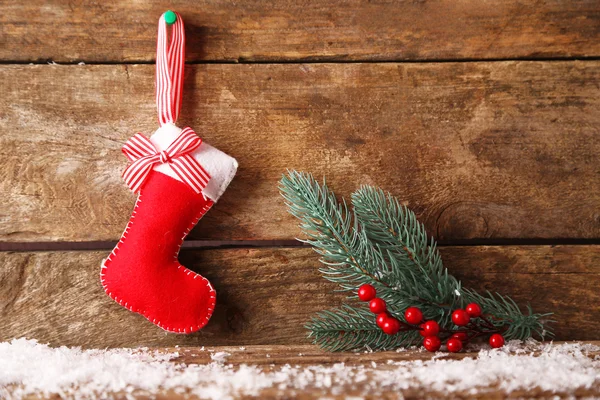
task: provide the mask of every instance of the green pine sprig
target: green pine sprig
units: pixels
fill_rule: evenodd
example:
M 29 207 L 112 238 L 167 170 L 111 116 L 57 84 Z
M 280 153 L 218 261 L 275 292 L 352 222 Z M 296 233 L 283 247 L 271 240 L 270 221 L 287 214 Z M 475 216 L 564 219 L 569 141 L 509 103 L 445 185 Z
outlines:
M 451 312 L 474 301 L 482 306 L 490 324 L 502 330 L 505 339 L 525 339 L 533 335 L 540 338 L 553 336 L 547 326 L 549 314 L 534 314 L 529 306 L 527 315 L 523 313 L 513 300 L 508 297 L 489 293 L 482 295 L 474 291 L 462 288 L 461 283 L 444 267 L 434 239 L 429 238 L 423 225 L 416 218 L 415 214 L 392 196 L 376 188 L 364 186 L 351 195 L 351 211 L 345 201 L 339 202 L 325 183 L 319 184 L 311 174 L 291 171 L 280 181 L 280 189 L 291 214 L 300 220 L 300 226 L 307 238 L 301 241 L 310 244 L 321 257 L 321 272 L 325 278 L 339 285 L 341 291 L 349 292 L 349 298 L 355 299 L 358 288 L 365 283 L 373 284 L 379 296 L 385 300 L 390 313 L 400 320 L 404 320 L 403 311 L 410 306 L 418 306 L 423 312 L 425 319 L 435 319 L 443 329 L 451 328 Z M 355 350 L 365 348 L 376 350 L 386 350 L 418 343 L 420 339 L 417 331 L 402 332 L 393 336 L 386 335 L 376 326 L 374 316 L 361 303 L 318 313 L 307 325 L 309 335 L 315 343 L 330 351 Z
M 390 350 L 414 343 L 419 335 L 417 331 L 402 332 L 396 335 L 387 335 L 373 323 L 373 314 L 364 306 L 353 307 L 348 305 L 344 305 L 339 308 L 320 312 L 305 326 L 309 331 L 309 337 L 313 339 L 313 342 L 330 351 L 349 351 L 363 348 L 367 350 Z

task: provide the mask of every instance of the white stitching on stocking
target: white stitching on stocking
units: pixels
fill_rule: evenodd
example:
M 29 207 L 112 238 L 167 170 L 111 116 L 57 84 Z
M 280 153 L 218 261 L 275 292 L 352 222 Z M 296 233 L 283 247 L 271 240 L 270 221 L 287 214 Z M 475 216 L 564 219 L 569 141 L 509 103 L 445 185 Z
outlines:
M 123 303 L 123 299 L 119 301 L 117 297 L 112 295 L 112 292 L 109 292 L 102 271 L 108 268 L 107 262 L 112 262 L 112 257 L 117 255 L 119 248 L 119 244 L 123 244 L 126 239 L 130 229 L 133 225 L 139 205 L 142 201 L 142 196 L 140 191 L 133 211 L 132 216 L 119 241 L 111 253 L 101 265 L 101 282 L 105 291 L 112 299 L 126 308 L 133 312 L 139 313 L 149 320 L 151 317 L 147 314 L 146 310 L 133 309 L 127 302 Z M 203 198 L 207 202 L 199 212 L 197 216 L 190 224 L 184 232 L 176 251 L 173 258 L 177 261 L 182 244 L 189 233 L 211 206 L 215 203 L 202 194 Z M 201 328 L 206 325 L 212 315 L 216 302 L 216 292 L 208 280 L 201 276 L 206 285 L 209 289 L 209 307 L 207 308 L 209 312 L 204 321 L 195 327 L 190 327 L 190 332 Z M 152 322 L 164 330 L 177 333 L 188 333 L 188 329 L 180 329 L 174 330 L 169 327 L 166 327 L 154 318 Z M 197 279 L 199 275 L 188 269 L 187 277 L 193 273 L 193 279 Z M 180 263 L 178 269 L 183 267 Z

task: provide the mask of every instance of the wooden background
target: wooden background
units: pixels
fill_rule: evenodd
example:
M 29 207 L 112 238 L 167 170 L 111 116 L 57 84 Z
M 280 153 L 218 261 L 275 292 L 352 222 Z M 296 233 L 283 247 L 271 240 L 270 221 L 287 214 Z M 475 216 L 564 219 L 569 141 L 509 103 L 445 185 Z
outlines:
M 153 2 L 36 0 L 0 2 L 0 236 L 0 340 L 24 336 L 51 343 L 81 346 L 306 344 L 303 325 L 313 312 L 339 304 L 344 298 L 319 276 L 317 255 L 292 240 L 300 234 L 295 220 L 287 215 L 276 184 L 288 167 L 324 176 L 338 193 L 346 196 L 363 183 L 376 185 L 392 192 L 418 213 L 432 235 L 440 241 L 445 265 L 468 286 L 502 292 L 540 312 L 555 312 L 557 339 L 600 339 L 600 62 L 600 5 L 597 0 L 549 1 L 487 0 L 298 2 L 158 1 Z M 181 124 L 190 124 L 208 142 L 237 158 L 241 167 L 229 190 L 193 231 L 181 256 L 183 263 L 212 280 L 219 294 L 215 316 L 203 331 L 189 336 L 169 335 L 106 297 L 98 280 L 100 260 L 109 253 L 129 218 L 135 200 L 119 177 L 126 164 L 119 147 L 137 130 L 149 134 L 156 128 L 153 85 L 156 20 L 169 7 L 185 17 L 188 42 L 185 95 Z

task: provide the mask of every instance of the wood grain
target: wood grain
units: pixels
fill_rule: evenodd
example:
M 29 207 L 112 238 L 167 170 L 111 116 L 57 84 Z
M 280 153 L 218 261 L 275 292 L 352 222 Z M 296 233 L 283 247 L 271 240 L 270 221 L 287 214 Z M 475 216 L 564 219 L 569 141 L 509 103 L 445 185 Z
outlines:
M 204 218 L 190 236 L 197 239 L 292 239 L 300 234 L 295 220 L 287 214 L 277 188 L 279 178 L 289 168 L 312 172 L 318 177 L 326 176 L 331 187 L 345 197 L 362 184 L 372 184 L 390 191 L 415 211 L 433 236 L 449 242 L 461 239 L 600 238 L 600 76 L 600 61 L 580 62 L 497 62 L 493 63 L 198 65 L 187 68 L 186 88 L 181 125 L 191 125 L 207 141 L 239 159 L 240 171 L 220 202 Z M 126 224 L 135 200 L 120 178 L 126 162 L 120 151 L 122 143 L 137 131 L 149 134 L 156 128 L 153 94 L 154 67 L 150 65 L 113 65 L 79 66 L 0 66 L 0 188 L 5 204 L 0 210 L 0 241 L 64 241 L 117 240 Z
M 189 61 L 205 61 L 360 60 L 433 60 L 577 57 L 591 57 L 600 55 L 600 8 L 596 0 L 527 2 L 515 0 L 417 1 L 368 1 L 354 0 L 339 2 L 320 0 L 308 2 L 285 0 L 274 2 L 255 0 L 241 2 L 219 1 L 179 1 L 175 6 L 171 1 L 135 2 L 120 0 L 112 2 L 52 0 L 35 0 L 26 2 L 4 1 L 0 4 L 0 23 L 3 44 L 0 48 L 0 60 L 10 61 L 105 62 L 137 62 L 153 60 L 156 36 L 156 22 L 161 13 L 173 7 L 184 16 L 187 27 L 188 47 L 187 56 Z
M 483 399 L 530 398 L 596 397 L 600 395 L 600 385 L 595 383 L 589 386 L 583 385 L 576 390 L 568 393 L 554 393 L 538 388 L 508 392 L 497 386 L 481 388 L 475 391 L 461 392 L 444 392 L 434 391 L 429 387 L 403 389 L 400 392 L 385 390 L 380 393 L 381 387 L 369 387 L 370 377 L 380 371 L 394 368 L 389 362 L 427 361 L 435 357 L 430 353 L 412 350 L 398 352 L 326 353 L 312 346 L 300 345 L 290 346 L 250 346 L 243 348 L 228 346 L 208 348 L 201 351 L 197 348 L 183 348 L 159 349 L 163 351 L 178 351 L 181 355 L 177 361 L 187 364 L 206 364 L 211 362 L 210 352 L 225 352 L 229 354 L 226 363 L 237 367 L 241 364 L 262 366 L 264 371 L 278 371 L 290 365 L 297 367 L 316 365 L 326 366 L 342 363 L 346 365 L 362 366 L 368 378 L 364 380 L 351 380 L 347 382 L 336 382 L 330 387 L 314 387 L 310 385 L 301 392 L 274 388 L 266 389 L 260 393 L 260 399 L 277 399 L 286 398 L 303 399 L 326 398 L 345 400 L 355 394 L 360 398 L 366 400 L 392 399 L 455 398 Z M 436 353 L 436 359 L 449 360 L 457 360 L 477 357 L 477 353 L 464 352 L 456 354 L 448 353 L 444 354 Z M 599 351 L 588 351 L 587 356 L 591 358 L 600 356 Z M 178 399 L 177 394 L 169 393 L 168 399 Z M 597 346 L 600 342 L 588 342 Z
M 337 286 L 323 279 L 318 272 L 317 256 L 310 249 L 240 249 L 182 252 L 181 262 L 210 279 L 219 293 L 215 314 L 207 326 L 198 333 L 186 336 L 166 333 L 139 316 L 124 309 L 106 296 L 99 282 L 99 264 L 108 252 L 70 252 L 0 253 L 0 333 L 0 341 L 18 337 L 33 338 L 56 345 L 80 345 L 85 347 L 242 345 L 265 344 L 308 344 L 303 326 L 316 311 L 336 306 L 345 300 L 344 294 L 332 292 Z M 448 269 L 463 281 L 464 286 L 482 290 L 487 289 L 510 295 L 523 307 L 529 301 L 536 312 L 555 312 L 555 330 L 558 340 L 595 340 L 600 326 L 600 296 L 597 289 L 600 273 L 600 246 L 494 246 L 462 247 L 443 247 L 442 256 Z
M 203 349 L 196 347 L 162 347 L 150 349 L 170 353 L 178 352 L 180 356 L 173 361 L 189 364 L 209 364 L 212 360 L 211 354 L 218 352 L 224 352 L 229 353 L 226 358 L 226 364 L 239 365 L 247 364 L 261 366 L 278 366 L 287 364 L 296 366 L 327 365 L 342 363 L 349 366 L 362 365 L 372 365 L 372 362 L 385 364 L 388 360 L 401 361 L 431 360 L 434 355 L 430 352 L 408 349 L 404 351 L 358 352 L 328 352 L 313 345 L 297 345 L 265 345 L 235 346 L 207 346 Z M 449 353 L 437 354 L 437 358 L 449 360 L 459 360 L 470 357 L 479 353 L 470 351 L 465 351 L 458 353 Z M 593 358 L 600 355 L 600 350 L 585 351 L 588 357 Z M 585 343 L 595 346 L 600 346 L 600 341 L 586 341 Z M 552 341 L 556 346 L 570 342 L 562 341 Z M 534 354 L 540 354 L 537 349 Z
M 397 369 L 400 362 L 404 368 L 411 366 L 409 362 L 414 362 L 415 376 L 422 365 L 418 361 L 428 361 L 432 359 L 447 361 L 478 357 L 477 352 L 446 353 L 430 353 L 417 350 L 408 350 L 401 352 L 328 353 L 321 351 L 314 346 L 302 345 L 280 346 L 253 345 L 242 347 L 237 346 L 157 348 L 159 352 L 172 353 L 176 352 L 180 355 L 172 362 L 188 365 L 204 365 L 213 362 L 211 355 L 218 353 L 227 353 L 225 364 L 227 368 L 235 370 L 243 366 L 257 366 L 259 370 L 265 373 L 275 373 L 290 374 L 290 368 L 296 368 L 303 372 L 303 367 L 312 371 L 304 383 L 305 387 L 301 390 L 293 389 L 294 385 L 291 381 L 286 386 L 276 385 L 262 390 L 252 397 L 239 395 L 233 398 L 288 399 L 320 399 L 345 400 L 356 397 L 365 400 L 396 399 L 451 398 L 488 399 L 523 398 L 594 398 L 600 396 L 600 386 L 596 383 L 589 385 L 582 383 L 579 388 L 568 393 L 561 393 L 545 391 L 540 388 L 513 390 L 509 392 L 498 386 L 486 387 L 479 385 L 478 389 L 464 392 L 454 390 L 442 392 L 432 390 L 431 386 L 425 387 L 412 387 L 394 391 L 383 387 L 393 382 L 383 383 L 380 377 L 382 372 Z M 119 399 L 141 399 L 154 398 L 162 400 L 192 400 L 203 398 L 187 392 L 184 378 L 177 390 L 150 392 L 146 390 L 136 389 L 118 393 L 103 393 L 104 397 Z M 346 366 L 357 366 L 365 375 L 354 379 L 333 379 L 328 385 L 314 376 L 335 375 L 322 372 L 323 367 L 330 367 L 336 364 L 339 369 L 341 362 Z M 24 399 L 59 398 L 59 396 L 45 396 L 35 393 Z M 598 357 L 600 352 L 587 349 L 584 353 L 590 358 Z M 412 371 L 409 369 L 403 377 L 404 382 L 410 380 Z M 527 354 L 512 355 L 515 362 Z M 597 347 L 600 341 L 585 343 Z M 232 382 L 224 379 L 219 383 L 227 385 Z M 3 388 L 11 393 L 16 387 Z M 374 381 L 380 382 L 382 385 L 373 385 Z

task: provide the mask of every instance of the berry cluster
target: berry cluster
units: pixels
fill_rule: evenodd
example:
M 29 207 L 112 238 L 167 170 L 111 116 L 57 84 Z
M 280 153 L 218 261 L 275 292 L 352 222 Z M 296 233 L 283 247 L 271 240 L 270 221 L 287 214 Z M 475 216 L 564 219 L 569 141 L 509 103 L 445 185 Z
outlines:
M 504 337 L 500 334 L 498 329 L 484 317 L 481 307 L 475 303 L 468 304 L 465 308 L 452 311 L 452 322 L 459 328 L 455 330 L 442 330 L 437 322 L 433 320 L 423 321 L 423 313 L 419 308 L 413 306 L 406 309 L 404 313 L 405 323 L 389 314 L 384 300 L 377 297 L 375 288 L 369 284 L 362 284 L 357 292 L 360 300 L 368 302 L 370 311 L 376 314 L 376 324 L 385 334 L 394 335 L 401 331 L 419 330 L 420 335 L 424 337 L 423 346 L 430 352 L 438 351 L 442 344 L 440 336 L 447 338 L 446 345 L 449 352 L 460 352 L 466 343 L 478 336 L 490 334 L 489 343 L 494 348 L 501 348 L 504 344 Z

